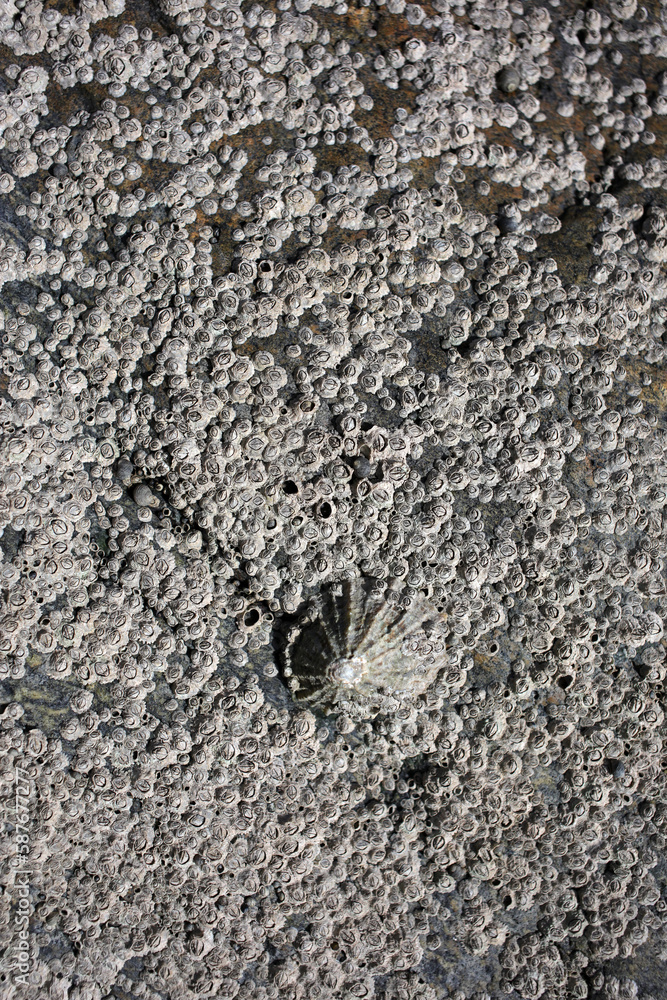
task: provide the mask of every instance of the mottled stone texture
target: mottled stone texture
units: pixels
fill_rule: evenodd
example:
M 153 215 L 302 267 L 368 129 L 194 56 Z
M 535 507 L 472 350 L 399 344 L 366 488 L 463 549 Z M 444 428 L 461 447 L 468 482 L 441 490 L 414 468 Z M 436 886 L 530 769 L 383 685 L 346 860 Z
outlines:
M 24 1000 L 232 1000 L 571 1000 L 661 1000 L 667 947 L 665 747 L 667 231 L 667 24 L 661 4 L 614 0 L 599 3 L 340 1 L 106 0 L 7 0 L 0 7 L 0 732 L 2 996 Z

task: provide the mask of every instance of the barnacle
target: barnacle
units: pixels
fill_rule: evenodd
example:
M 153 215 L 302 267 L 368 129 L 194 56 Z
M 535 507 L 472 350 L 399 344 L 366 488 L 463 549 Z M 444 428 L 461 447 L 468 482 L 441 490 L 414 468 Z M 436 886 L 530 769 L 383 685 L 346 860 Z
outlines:
M 371 578 L 355 578 L 330 586 L 289 633 L 284 653 L 284 673 L 293 696 L 298 702 L 318 703 L 328 711 L 341 700 L 348 700 L 371 704 L 378 693 L 400 696 L 413 696 L 423 693 L 433 681 L 442 665 L 445 645 L 441 627 L 443 616 L 430 602 L 421 596 L 413 598 L 407 609 L 391 592 L 385 597 Z

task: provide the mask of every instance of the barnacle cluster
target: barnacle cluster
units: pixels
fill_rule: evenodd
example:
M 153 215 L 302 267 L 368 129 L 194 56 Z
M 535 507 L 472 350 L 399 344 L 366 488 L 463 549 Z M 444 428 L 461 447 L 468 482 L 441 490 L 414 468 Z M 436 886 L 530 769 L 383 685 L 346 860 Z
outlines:
M 124 0 L 5 0 L 0 7 L 0 791 L 3 808 L 0 913 L 3 991 L 22 1000 L 225 997 L 243 1000 L 497 1000 L 660 1000 L 659 964 L 667 949 L 665 745 L 667 233 L 667 29 L 663 11 L 628 0 L 522 2 L 518 0 L 159 0 L 128 6 Z M 18 821 L 17 774 L 27 804 Z

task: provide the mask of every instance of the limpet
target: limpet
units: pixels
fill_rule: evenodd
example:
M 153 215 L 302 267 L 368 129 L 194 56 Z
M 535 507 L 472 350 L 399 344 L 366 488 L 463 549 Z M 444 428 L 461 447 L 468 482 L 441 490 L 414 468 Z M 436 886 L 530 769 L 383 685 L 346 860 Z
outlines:
M 372 578 L 354 578 L 331 586 L 318 598 L 288 635 L 284 653 L 284 674 L 294 699 L 299 702 L 316 703 L 328 711 L 340 700 L 368 701 L 378 694 L 413 696 L 423 693 L 434 680 L 443 663 L 445 647 L 441 626 L 444 616 L 424 597 L 416 595 L 406 609 L 392 592 L 384 596 Z

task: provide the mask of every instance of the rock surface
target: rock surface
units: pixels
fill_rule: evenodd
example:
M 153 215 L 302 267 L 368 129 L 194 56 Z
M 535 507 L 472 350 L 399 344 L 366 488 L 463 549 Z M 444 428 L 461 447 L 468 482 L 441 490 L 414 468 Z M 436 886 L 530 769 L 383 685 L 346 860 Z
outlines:
M 667 943 L 665 750 L 667 230 L 667 29 L 660 4 L 613 0 L 594 6 L 565 3 L 281 0 L 265 5 L 214 0 L 75 0 L 61 4 L 13 0 L 0 9 L 0 741 L 2 994 L 27 1000 L 218 997 L 245 1000 L 497 1000 L 660 1000 Z M 296 624 L 328 594 L 355 592 L 360 580 L 399 609 L 433 607 L 440 625 L 407 637 L 402 664 L 386 634 L 355 673 L 321 631 L 317 656 L 350 698 L 299 704 L 285 668 Z M 309 677 L 303 642 L 295 666 Z M 371 663 L 373 704 L 364 700 Z

